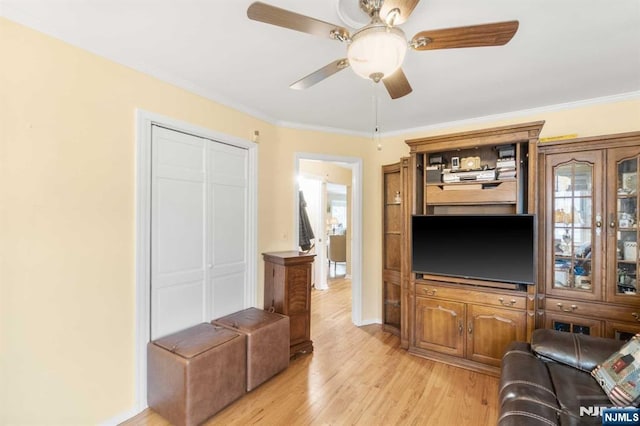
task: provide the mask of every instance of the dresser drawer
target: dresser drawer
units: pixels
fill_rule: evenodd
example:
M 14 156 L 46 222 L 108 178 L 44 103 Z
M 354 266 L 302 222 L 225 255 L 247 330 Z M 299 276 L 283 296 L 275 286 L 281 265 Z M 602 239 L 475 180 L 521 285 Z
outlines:
M 554 312 L 578 315 L 629 322 L 635 322 L 639 320 L 640 316 L 640 307 L 626 307 L 618 305 L 601 304 L 597 303 L 581 301 L 561 299 L 557 298 L 546 298 L 545 303 L 545 310 L 548 312 Z
M 495 291 L 484 291 L 477 288 L 460 287 L 458 288 L 427 283 L 416 284 L 416 296 L 421 297 L 431 297 L 463 302 L 515 308 L 524 310 L 526 307 L 526 295 L 514 295 L 507 293 L 502 293 Z
M 515 203 L 517 195 L 517 185 L 515 180 L 511 181 L 499 181 L 488 183 L 484 183 L 480 182 L 474 183 L 431 184 L 426 186 L 426 202 L 431 205 L 444 204 L 471 204 L 494 203 Z

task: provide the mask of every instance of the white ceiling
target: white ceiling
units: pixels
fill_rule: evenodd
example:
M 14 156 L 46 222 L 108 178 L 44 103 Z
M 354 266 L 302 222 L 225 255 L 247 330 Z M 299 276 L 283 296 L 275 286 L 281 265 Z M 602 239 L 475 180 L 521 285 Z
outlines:
M 422 0 L 402 28 L 409 38 L 422 30 L 513 20 L 520 21 L 519 30 L 507 46 L 408 52 L 403 68 L 414 91 L 407 96 L 392 101 L 381 84 L 375 85 L 347 69 L 304 91 L 288 89 L 289 84 L 336 59 L 346 57 L 346 46 L 342 43 L 250 20 L 245 15 L 251 0 L 0 0 L 0 14 L 21 23 L 85 49 L 279 125 L 326 129 L 369 135 L 374 123 L 373 95 L 379 96 L 379 123 L 383 134 L 494 115 L 609 97 L 619 98 L 638 97 L 640 92 L 640 0 Z M 345 26 L 338 13 L 338 0 L 264 0 L 270 4 L 316 18 Z

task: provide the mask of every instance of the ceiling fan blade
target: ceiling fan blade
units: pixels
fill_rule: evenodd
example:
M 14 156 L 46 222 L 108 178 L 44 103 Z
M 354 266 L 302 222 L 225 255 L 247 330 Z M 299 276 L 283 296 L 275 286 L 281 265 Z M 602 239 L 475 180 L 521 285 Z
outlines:
M 380 18 L 389 25 L 399 25 L 405 22 L 408 18 L 420 0 L 385 0 L 380 11 Z
M 424 31 L 417 33 L 410 44 L 412 45 L 415 50 L 426 50 L 458 48 L 489 46 L 500 46 L 505 44 L 510 41 L 518 29 L 519 21 L 507 21 L 495 23 L 461 27 Z M 424 39 L 428 42 L 423 43 Z
M 346 57 L 332 62 L 327 65 L 308 75 L 290 85 L 290 88 L 299 90 L 306 89 L 344 69 L 350 65 Z
M 412 92 L 412 89 L 401 67 L 388 77 L 383 79 L 382 80 L 389 94 L 392 99 L 396 99 L 404 96 Z
M 345 28 L 313 18 L 283 9 L 260 2 L 254 2 L 249 7 L 247 11 L 247 15 L 250 19 L 282 27 L 323 37 L 338 39 L 341 37 L 349 38 L 349 33 Z

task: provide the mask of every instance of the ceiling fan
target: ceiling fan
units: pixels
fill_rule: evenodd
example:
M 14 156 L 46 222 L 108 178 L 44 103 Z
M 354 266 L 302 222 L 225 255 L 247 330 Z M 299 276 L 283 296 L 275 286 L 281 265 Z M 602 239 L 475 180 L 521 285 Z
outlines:
M 336 60 L 295 82 L 290 87 L 296 89 L 305 89 L 350 66 L 361 77 L 370 79 L 376 82 L 382 81 L 392 99 L 397 99 L 410 93 L 412 89 L 401 67 L 408 47 L 418 51 L 426 50 L 503 45 L 510 41 L 518 29 L 519 21 L 509 21 L 469 26 L 423 31 L 419 32 L 409 41 L 398 26 L 406 21 L 420 0 L 355 0 L 371 19 L 370 23 L 351 34 L 346 28 L 260 2 L 251 3 L 247 11 L 248 17 L 253 20 L 336 40 L 347 44 L 347 57 Z

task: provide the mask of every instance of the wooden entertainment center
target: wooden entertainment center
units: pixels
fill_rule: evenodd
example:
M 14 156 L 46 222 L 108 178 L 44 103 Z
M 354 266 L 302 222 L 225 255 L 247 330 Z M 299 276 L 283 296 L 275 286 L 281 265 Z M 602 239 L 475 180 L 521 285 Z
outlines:
M 637 242 L 640 235 L 638 208 L 640 183 L 637 172 L 640 165 L 640 132 L 540 144 L 538 138 L 544 121 L 409 140 L 410 156 L 393 165 L 383 166 L 383 328 L 400 335 L 402 347 L 416 355 L 498 376 L 504 348 L 513 340 L 529 341 L 533 329 L 542 327 L 624 339 L 640 330 L 640 292 L 636 292 L 636 272 L 639 266 Z M 453 215 L 536 214 L 537 227 L 535 284 L 528 285 L 425 274 L 411 272 L 411 215 Z M 467 165 L 489 174 L 457 181 L 449 174 L 452 165 L 463 169 Z M 492 169 L 502 169 L 492 178 Z

